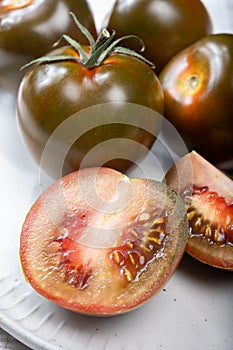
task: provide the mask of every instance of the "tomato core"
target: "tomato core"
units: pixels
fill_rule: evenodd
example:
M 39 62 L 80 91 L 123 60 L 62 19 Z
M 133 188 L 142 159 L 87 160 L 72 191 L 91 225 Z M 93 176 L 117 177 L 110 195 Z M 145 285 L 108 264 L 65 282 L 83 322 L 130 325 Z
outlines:
M 20 9 L 28 6 L 32 4 L 33 0 L 2 0 L 0 4 L 0 14 L 3 13 L 5 13 L 14 10 Z

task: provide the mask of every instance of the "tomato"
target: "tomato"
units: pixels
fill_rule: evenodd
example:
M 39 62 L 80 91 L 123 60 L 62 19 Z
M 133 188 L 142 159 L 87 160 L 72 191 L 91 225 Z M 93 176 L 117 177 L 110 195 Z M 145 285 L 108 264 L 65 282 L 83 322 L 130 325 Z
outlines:
M 20 1 L 7 0 L 0 2 L 0 86 L 10 92 L 16 95 L 19 84 L 23 74 L 20 70 L 21 67 L 31 60 L 44 54 L 52 49 L 52 45 L 57 41 L 64 32 L 85 43 L 87 42 L 84 36 L 75 30 L 74 24 L 69 14 L 70 11 L 74 12 L 82 22 L 91 32 L 96 38 L 96 31 L 93 16 L 87 4 L 86 0 L 63 0 L 59 1 L 53 0 L 26 0 Z
M 155 180 L 139 179 L 131 179 L 121 173 L 104 167 L 83 169 L 68 175 L 59 180 L 52 185 L 39 197 L 30 210 L 23 225 L 20 243 L 20 254 L 23 270 L 27 280 L 36 291 L 53 302 L 61 306 L 80 313 L 101 316 L 121 314 L 132 310 L 142 305 L 161 289 L 174 272 L 183 254 L 186 242 L 188 230 L 186 213 L 184 203 L 178 194 L 164 184 Z
M 233 169 L 233 156 L 232 152 L 233 148 L 233 107 L 231 102 L 233 98 L 233 86 L 232 82 L 233 60 L 233 34 L 215 34 L 206 37 L 200 40 L 177 55 L 168 63 L 159 76 L 164 91 L 165 101 L 165 116 L 177 129 L 184 138 L 189 149 L 194 149 L 215 165 L 227 169 Z
M 163 92 L 158 78 L 150 66 L 141 60 L 128 54 L 112 52 L 105 57 L 99 48 L 96 52 L 94 43 L 93 55 L 89 57 L 90 47 L 83 47 L 81 54 L 87 61 L 87 63 L 80 62 L 80 56 L 75 47 L 65 46 L 52 51 L 46 58 L 42 57 L 42 61 L 35 63 L 27 73 L 21 83 L 17 100 L 17 111 L 19 126 L 26 145 L 36 162 L 40 164 L 46 144 L 50 137 L 54 137 L 56 145 L 51 151 L 51 159 L 44 168 L 49 175 L 56 178 L 60 177 L 53 166 L 55 161 L 60 156 L 57 150 L 62 148 L 64 144 L 70 143 L 71 133 L 77 129 L 77 140 L 73 140 L 74 144 L 70 144 L 70 150 L 64 160 L 63 175 L 78 169 L 84 158 L 90 151 L 107 140 L 114 139 L 119 139 L 118 145 L 105 146 L 87 166 L 101 166 L 99 162 L 105 154 L 109 166 L 122 171 L 128 168 L 132 162 L 136 161 L 139 156 L 138 151 L 132 145 L 124 147 L 132 154 L 131 160 L 121 158 L 121 151 L 123 144 L 123 139 L 129 139 L 143 145 L 149 150 L 155 139 L 158 122 L 156 118 L 146 118 L 150 109 L 162 114 L 164 110 Z M 84 112 L 76 123 L 71 126 L 70 130 L 62 132 L 60 136 L 55 135 L 60 126 L 65 126 L 70 117 L 79 111 Z M 144 106 L 148 109 L 141 118 L 141 128 L 134 123 L 137 119 L 138 106 Z M 78 136 L 79 132 L 87 127 L 90 120 L 95 121 L 95 126 Z M 135 104 L 133 112 L 124 107 L 126 103 Z M 100 62 L 93 63 L 95 54 L 104 59 Z M 144 130 L 144 124 L 147 119 L 149 130 Z M 119 151 L 115 160 L 114 153 L 119 146 Z M 112 44 L 111 39 L 108 35 L 104 38 Z M 119 118 L 124 118 L 123 122 L 119 122 Z M 64 55 L 69 58 L 64 60 Z M 104 107 L 98 107 L 103 103 Z
M 226 175 L 194 151 L 189 154 L 179 159 L 166 176 L 166 183 L 180 193 L 186 205 L 187 214 L 189 222 L 189 234 L 185 250 L 195 258 L 206 264 L 219 268 L 233 271 L 233 181 Z
M 128 34 L 136 34 L 145 42 L 145 56 L 155 64 L 158 72 L 162 69 L 167 62 L 177 53 L 200 38 L 212 32 L 212 24 L 208 12 L 200 0 L 117 0 L 113 8 L 107 27 L 116 31 L 117 35 L 122 36 Z M 132 41 L 132 47 L 138 47 Z

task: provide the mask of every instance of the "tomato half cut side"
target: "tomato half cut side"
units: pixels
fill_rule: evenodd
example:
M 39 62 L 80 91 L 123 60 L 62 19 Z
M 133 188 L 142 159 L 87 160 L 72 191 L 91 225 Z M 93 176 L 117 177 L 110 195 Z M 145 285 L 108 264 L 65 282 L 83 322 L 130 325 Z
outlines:
M 80 313 L 98 316 L 117 315 L 137 308 L 158 292 L 171 276 L 175 270 L 183 254 L 187 239 L 188 227 L 186 212 L 183 201 L 177 193 L 162 183 L 154 180 L 140 179 L 131 179 L 119 172 L 108 168 L 88 168 L 69 174 L 56 182 L 44 192 L 34 204 L 28 214 L 23 225 L 20 244 L 20 254 L 23 271 L 31 286 L 39 293 L 50 300 L 63 307 Z
M 233 180 L 207 161 L 197 153 L 193 151 L 179 160 L 166 175 L 166 183 L 180 193 L 186 205 L 187 213 L 189 224 L 189 234 L 186 247 L 186 251 L 192 256 L 202 262 L 215 267 L 227 270 L 233 270 Z

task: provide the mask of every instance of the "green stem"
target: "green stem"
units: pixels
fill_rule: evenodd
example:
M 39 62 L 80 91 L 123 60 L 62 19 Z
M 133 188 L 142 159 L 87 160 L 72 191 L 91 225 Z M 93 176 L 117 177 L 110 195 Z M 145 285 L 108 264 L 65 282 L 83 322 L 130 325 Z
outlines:
M 90 49 L 89 53 L 86 52 L 82 46 L 76 41 L 69 36 L 64 33 L 59 40 L 55 43 L 56 47 L 62 41 L 60 40 L 64 40 L 79 54 L 79 58 L 70 56 L 44 56 L 34 60 L 30 62 L 21 68 L 22 69 L 36 63 L 43 64 L 41 63 L 57 62 L 67 60 L 71 60 L 80 63 L 88 69 L 92 69 L 101 65 L 106 58 L 112 53 L 114 52 L 132 56 L 143 61 L 144 62 L 154 68 L 154 64 L 146 59 L 145 57 L 138 53 L 130 49 L 123 47 L 117 45 L 124 40 L 130 39 L 132 38 L 138 40 L 142 46 L 141 51 L 145 49 L 143 41 L 137 36 L 133 35 L 128 35 L 118 39 L 114 41 L 115 35 L 114 31 L 110 34 L 106 28 L 102 30 L 96 42 L 88 30 L 81 24 L 73 13 L 70 13 L 77 27 L 88 40 Z

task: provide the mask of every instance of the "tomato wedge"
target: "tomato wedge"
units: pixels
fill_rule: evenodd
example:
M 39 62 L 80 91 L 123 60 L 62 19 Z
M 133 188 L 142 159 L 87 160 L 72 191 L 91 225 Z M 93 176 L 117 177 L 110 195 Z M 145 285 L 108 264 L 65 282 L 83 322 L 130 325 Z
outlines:
M 188 228 L 187 218 L 184 203 L 178 194 L 161 182 L 145 179 L 131 179 L 121 173 L 109 168 L 89 168 L 74 172 L 57 181 L 42 194 L 34 204 L 28 214 L 22 228 L 20 247 L 20 254 L 23 270 L 28 281 L 36 291 L 53 302 L 65 308 L 81 313 L 98 316 L 117 315 L 137 308 L 158 292 L 171 276 L 175 270 L 183 254 L 186 243 Z
M 186 247 L 186 251 L 192 256 L 202 262 L 215 267 L 227 270 L 233 270 L 233 180 L 226 175 L 202 157 L 197 153 L 193 151 L 180 159 L 177 162 L 170 170 L 166 176 L 166 183 L 181 194 L 186 206 L 189 223 L 189 234 Z

